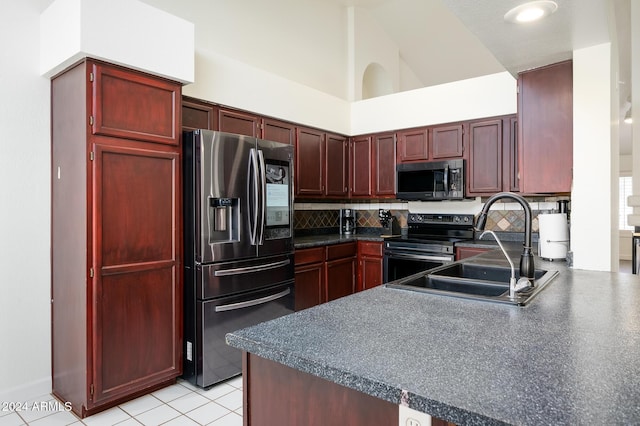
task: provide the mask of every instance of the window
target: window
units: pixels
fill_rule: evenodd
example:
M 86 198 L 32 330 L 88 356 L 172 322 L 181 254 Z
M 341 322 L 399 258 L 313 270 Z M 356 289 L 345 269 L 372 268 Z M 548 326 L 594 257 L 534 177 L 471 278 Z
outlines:
M 627 220 L 627 216 L 633 213 L 633 208 L 627 205 L 627 198 L 633 194 L 632 189 L 632 177 L 630 176 L 619 177 L 619 230 L 634 230 L 633 226 L 628 225 Z

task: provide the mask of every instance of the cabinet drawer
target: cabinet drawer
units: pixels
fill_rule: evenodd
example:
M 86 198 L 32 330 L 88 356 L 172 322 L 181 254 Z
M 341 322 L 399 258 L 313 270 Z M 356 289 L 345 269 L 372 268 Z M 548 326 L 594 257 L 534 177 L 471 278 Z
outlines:
M 383 247 L 382 243 L 378 242 L 359 242 L 359 247 L 360 255 L 371 256 L 382 257 Z
M 298 266 L 307 264 L 320 262 L 324 262 L 325 256 L 325 246 L 321 247 L 295 250 L 295 266 Z
M 356 256 L 357 248 L 356 242 L 351 242 L 353 243 L 348 243 L 333 245 L 327 247 L 327 261 L 335 259 L 343 258 L 348 257 L 352 257 Z

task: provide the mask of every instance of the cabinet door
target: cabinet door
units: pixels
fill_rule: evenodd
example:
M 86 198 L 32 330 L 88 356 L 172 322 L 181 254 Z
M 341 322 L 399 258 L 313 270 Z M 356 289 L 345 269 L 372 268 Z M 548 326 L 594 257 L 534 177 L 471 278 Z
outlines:
M 518 112 L 520 191 L 525 194 L 570 192 L 572 184 L 573 146 L 573 127 L 572 62 L 566 61 L 561 63 L 525 72 L 519 75 Z
M 295 124 L 290 123 L 268 118 L 262 119 L 262 139 L 293 145 L 295 142 Z
M 295 173 L 296 195 L 303 197 L 321 197 L 324 193 L 324 172 L 325 168 L 324 147 L 324 133 L 318 130 L 303 128 L 298 128 L 295 147 Z
M 455 259 L 460 260 L 464 259 L 484 253 L 493 249 L 486 248 L 464 247 L 456 247 L 456 255 Z
M 324 263 L 320 262 L 301 266 L 296 266 L 295 271 L 295 310 L 297 311 L 321 304 L 324 298 L 322 293 L 324 286 Z
M 421 161 L 428 160 L 429 156 L 428 129 L 426 128 L 406 130 L 398 132 L 398 162 Z
M 373 195 L 372 186 L 372 180 L 371 167 L 373 163 L 372 137 L 368 136 L 358 137 L 353 138 L 351 143 L 352 149 L 351 194 L 354 197 L 369 197 Z
M 383 259 L 378 257 L 372 257 L 366 256 L 361 258 L 360 266 L 361 276 L 361 286 L 359 290 L 366 290 L 382 284 L 383 276 Z
M 187 130 L 206 129 L 211 130 L 216 129 L 214 108 L 213 105 L 208 104 L 196 100 L 192 100 L 187 98 L 183 98 L 182 105 L 182 124 L 183 130 Z
M 325 183 L 325 195 L 332 197 L 348 198 L 349 194 L 349 147 L 347 138 L 339 135 L 327 134 L 325 144 L 326 160 Z
M 179 106 L 181 97 L 181 86 L 169 81 L 104 64 L 92 63 L 92 118 L 91 130 L 93 134 L 119 137 L 178 146 L 181 129 Z
M 396 141 L 395 134 L 392 133 L 374 136 L 374 162 L 372 166 L 375 184 L 375 195 L 379 197 L 395 197 L 396 185 L 396 149 Z
M 129 394 L 163 382 L 180 374 L 182 366 L 182 296 L 180 265 L 180 162 L 178 153 L 115 145 L 118 140 L 106 140 L 113 145 L 94 144 L 95 158 L 93 162 L 94 189 L 92 210 L 94 257 L 91 307 L 92 371 L 94 390 L 93 402 L 98 403 Z
M 255 137 L 259 137 L 260 118 L 258 116 L 224 108 L 218 108 L 218 113 L 217 113 L 219 130 L 223 132 L 233 133 Z
M 355 293 L 356 273 L 356 261 L 355 257 L 348 257 L 350 258 L 345 258 L 326 262 L 326 289 L 327 301 L 335 300 L 335 299 Z
M 499 119 L 474 122 L 469 123 L 469 177 L 468 194 L 476 194 L 481 193 L 492 194 L 502 191 L 502 172 L 503 166 L 502 151 L 503 147 L 502 136 L 502 120 Z
M 432 142 L 431 151 L 433 159 L 458 158 L 463 156 L 463 124 L 457 124 L 455 125 L 434 127 L 432 130 Z

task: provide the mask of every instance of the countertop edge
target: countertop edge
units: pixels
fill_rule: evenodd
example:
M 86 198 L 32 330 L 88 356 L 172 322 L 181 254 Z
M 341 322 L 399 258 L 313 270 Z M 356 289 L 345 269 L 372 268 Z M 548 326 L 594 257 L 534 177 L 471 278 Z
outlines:
M 445 418 L 457 424 L 463 424 L 476 423 L 486 425 L 507 425 L 508 423 L 457 407 L 446 404 L 439 401 L 427 398 L 405 390 L 400 387 L 383 383 L 355 373 L 340 369 L 305 358 L 288 354 L 284 351 L 238 336 L 233 333 L 228 333 L 225 338 L 228 345 L 252 354 L 297 370 L 329 381 L 338 385 L 346 387 L 389 402 L 396 405 L 402 405 L 437 418 Z

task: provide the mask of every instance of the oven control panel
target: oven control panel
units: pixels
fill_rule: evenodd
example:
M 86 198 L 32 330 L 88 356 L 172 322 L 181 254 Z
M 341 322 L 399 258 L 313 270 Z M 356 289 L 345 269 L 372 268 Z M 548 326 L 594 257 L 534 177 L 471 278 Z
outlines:
M 474 215 L 456 214 L 440 214 L 418 213 L 409 213 L 408 218 L 408 224 L 438 224 L 463 225 L 468 225 L 473 226 L 474 220 Z

